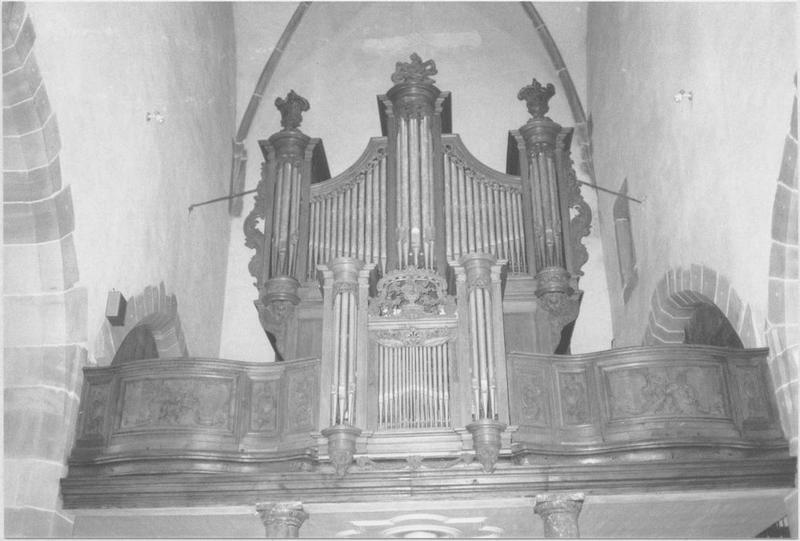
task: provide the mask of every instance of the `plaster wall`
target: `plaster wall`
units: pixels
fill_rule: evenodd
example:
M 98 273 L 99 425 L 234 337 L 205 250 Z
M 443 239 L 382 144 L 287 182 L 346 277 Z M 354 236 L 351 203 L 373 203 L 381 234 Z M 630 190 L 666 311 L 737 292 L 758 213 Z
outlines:
M 224 3 L 33 3 L 28 6 L 37 31 L 37 56 L 53 108 L 58 117 L 62 145 L 61 160 L 62 176 L 71 186 L 74 204 L 76 252 L 81 282 L 88 289 L 88 341 L 91 356 L 114 355 L 110 352 L 94 351 L 97 335 L 103 325 L 107 292 L 114 287 L 130 299 L 148 287 L 163 283 L 168 293 L 175 293 L 182 325 L 190 354 L 213 356 L 218 355 L 230 226 L 225 205 L 200 207 L 190 214 L 186 211 L 190 204 L 227 193 L 235 106 L 235 54 L 232 5 Z M 161 113 L 165 121 L 146 120 L 146 113 Z
M 612 309 L 615 346 L 640 345 L 647 324 L 655 285 L 672 268 L 703 265 L 726 277 L 745 305 L 751 306 L 757 345 L 762 345 L 767 305 L 771 215 L 794 89 L 792 81 L 796 70 L 796 7 L 791 3 L 590 3 L 588 10 L 588 81 L 589 111 L 593 120 L 594 159 L 598 184 L 616 190 L 627 177 L 630 196 L 645 200 L 644 204 L 629 203 L 640 280 L 627 303 L 623 303 L 612 216 L 613 196 L 600 196 L 600 223 Z M 681 90 L 692 91 L 692 99 L 676 102 L 673 96 Z
M 263 158 L 256 142 L 280 130 L 280 115 L 272 104 L 277 96 L 285 96 L 291 88 L 309 100 L 311 108 L 304 116 L 302 132 L 323 140 L 332 175 L 342 172 L 360 156 L 370 137 L 381 135 L 375 96 L 386 92 L 392 85 L 390 78 L 397 61 L 405 61 L 415 51 L 425 60 L 434 59 L 439 72 L 435 78 L 437 87 L 453 94 L 453 133 L 458 133 L 474 155 L 493 168 L 505 171 L 507 131 L 522 126 L 528 117 L 524 104 L 516 99 L 517 91 L 533 79 L 556 84 L 557 94 L 551 101 L 550 117 L 565 126 L 575 125 L 559 78 L 529 18 L 518 3 L 411 2 L 337 3 L 312 3 L 282 56 L 267 89 L 247 141 L 248 163 L 245 189 L 256 188 Z M 245 199 L 242 219 L 233 219 L 221 357 L 270 362 L 274 357 L 251 302 L 258 296 L 246 267 L 253 253 L 244 247 L 243 218 L 254 207 L 252 195 Z M 297 3 L 240 3 L 233 5 L 237 38 L 237 115 L 240 119 L 264 65 Z M 586 239 L 590 256 L 581 285 L 586 295 L 572 344 L 575 352 L 606 349 L 610 342 L 609 312 L 599 236 Z M 547 3 L 537 6 L 556 41 L 583 101 L 586 95 L 586 3 Z M 581 156 L 576 141 L 573 155 L 577 166 Z M 595 202 L 590 189 L 583 190 L 588 203 Z

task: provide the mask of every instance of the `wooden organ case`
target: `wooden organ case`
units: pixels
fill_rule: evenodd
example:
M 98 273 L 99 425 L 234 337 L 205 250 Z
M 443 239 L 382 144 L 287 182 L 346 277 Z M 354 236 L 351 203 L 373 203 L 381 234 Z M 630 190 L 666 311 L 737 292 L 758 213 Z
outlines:
M 510 452 L 509 405 L 506 352 L 565 353 L 582 298 L 577 284 L 588 255 L 580 239 L 588 234 L 591 212 L 581 196 L 570 157 L 571 132 L 545 116 L 555 87 L 534 82 L 518 92 L 532 116 L 522 127 L 509 133 L 507 174 L 481 164 L 451 130 L 450 94 L 434 86 L 435 63 L 413 54 L 410 62 L 397 62 L 390 90 L 378 98 L 383 136 L 372 138 L 356 164 L 330 179 L 321 140 L 304 135 L 298 128 L 309 103 L 293 91 L 276 101 L 283 129 L 260 143 L 265 160 L 254 207 L 244 222 L 246 245 L 256 251 L 249 266 L 260 295 L 255 302 L 260 321 L 275 350 L 277 360 L 320 358 L 319 426 L 324 427 L 317 441 L 342 475 L 358 454 L 380 459 L 401 456 L 456 456 L 471 449 L 486 471 L 492 471 L 499 456 Z

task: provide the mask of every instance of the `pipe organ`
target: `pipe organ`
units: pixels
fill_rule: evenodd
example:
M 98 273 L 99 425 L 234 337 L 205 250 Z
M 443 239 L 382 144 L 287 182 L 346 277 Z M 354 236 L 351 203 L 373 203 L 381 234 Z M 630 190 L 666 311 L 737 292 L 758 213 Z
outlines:
M 321 142 L 300 132 L 301 114 L 311 106 L 293 91 L 275 102 L 283 117 L 282 130 L 260 143 L 265 160 L 254 209 L 245 221 L 246 245 L 256 251 L 249 268 L 260 294 L 255 307 L 280 360 L 320 357 L 319 418 L 328 424 L 318 435 L 337 471 L 342 475 L 359 452 L 375 456 L 412 452 L 423 440 L 429 448 L 454 455 L 470 448 L 488 472 L 509 445 L 509 413 L 506 350 L 553 354 L 562 330 L 578 316 L 580 267 L 585 260 L 581 237 L 588 233 L 588 209 L 581 197 L 568 153 L 572 132 L 544 116 L 555 89 L 535 81 L 521 90 L 517 98 L 526 100 L 531 117 L 520 129 L 511 131 L 506 174 L 481 164 L 450 129 L 450 94 L 435 87 L 436 65 L 413 54 L 410 62 L 398 62 L 387 94 L 378 97 L 383 136 L 372 138 L 356 164 L 330 179 Z M 507 322 L 517 330 L 522 323 L 527 346 L 522 348 L 519 333 L 505 331 Z

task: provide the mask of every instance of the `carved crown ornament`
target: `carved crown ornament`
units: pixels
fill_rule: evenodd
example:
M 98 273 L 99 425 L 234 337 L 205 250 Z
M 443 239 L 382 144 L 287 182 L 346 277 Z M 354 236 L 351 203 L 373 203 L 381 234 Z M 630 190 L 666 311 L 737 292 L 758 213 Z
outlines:
M 534 78 L 531 84 L 524 87 L 518 92 L 518 99 L 526 101 L 528 111 L 531 115 L 533 119 L 546 119 L 545 115 L 549 110 L 549 101 L 555 94 L 555 88 L 553 84 L 549 82 L 545 87 Z
M 451 315 L 455 313 L 455 298 L 446 294 L 447 286 L 446 280 L 433 271 L 409 267 L 404 270 L 392 271 L 382 278 L 377 285 L 378 295 L 370 301 L 370 315 L 382 317 L 411 318 Z
M 416 53 L 412 53 L 410 57 L 411 62 L 397 62 L 395 71 L 391 78 L 392 82 L 396 84 L 407 83 L 420 83 L 433 85 L 436 81 L 429 76 L 438 74 L 435 63 L 432 59 L 423 62 L 420 56 Z
M 282 117 L 281 122 L 282 127 L 286 130 L 297 130 L 302 122 L 302 113 L 310 109 L 310 105 L 308 101 L 293 90 L 290 90 L 285 99 L 280 97 L 276 98 L 275 103 L 276 108 L 280 111 Z

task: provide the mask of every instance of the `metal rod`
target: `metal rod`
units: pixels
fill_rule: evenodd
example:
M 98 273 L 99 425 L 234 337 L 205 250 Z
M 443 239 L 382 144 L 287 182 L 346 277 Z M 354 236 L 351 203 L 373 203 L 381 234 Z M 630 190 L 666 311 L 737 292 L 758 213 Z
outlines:
M 618 192 L 605 188 L 599 186 L 588 182 L 578 180 L 577 182 L 595 189 L 601 191 L 619 196 L 635 202 L 641 204 L 643 203 L 643 200 L 636 199 L 623 193 Z
M 221 201 L 224 201 L 254 193 L 258 190 L 256 189 L 258 188 L 246 191 L 231 195 L 221 197 L 190 205 L 188 208 L 189 213 L 196 207 L 205 205 Z

